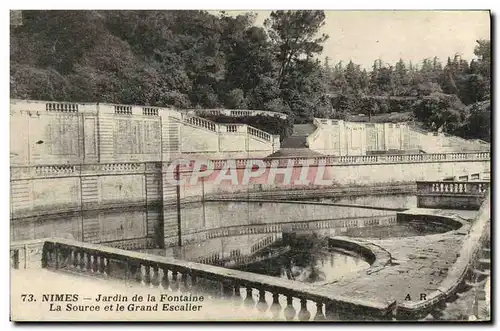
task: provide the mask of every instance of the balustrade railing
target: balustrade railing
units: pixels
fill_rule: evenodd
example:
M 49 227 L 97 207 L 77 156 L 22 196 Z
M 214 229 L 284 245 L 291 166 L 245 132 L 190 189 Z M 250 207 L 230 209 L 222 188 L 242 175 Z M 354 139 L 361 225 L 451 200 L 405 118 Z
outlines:
M 49 111 L 69 112 L 78 112 L 78 104 L 72 103 L 62 103 L 48 102 L 50 103 L 46 103 L 46 110 Z
M 158 108 L 150 107 L 144 107 L 142 108 L 143 112 L 143 115 L 148 116 L 159 116 L 159 110 Z
M 270 111 L 260 110 L 245 110 L 223 109 L 198 109 L 193 112 L 199 115 L 208 114 L 216 116 L 221 116 L 221 115 L 233 117 L 241 117 L 254 116 L 261 115 L 271 117 L 279 117 L 285 119 L 289 116 L 284 113 Z
M 426 154 L 381 155 L 336 156 L 324 156 L 308 158 L 298 157 L 277 157 L 264 159 L 263 162 L 268 166 L 276 165 L 281 166 L 289 166 L 308 165 L 312 166 L 321 165 L 337 165 L 386 164 L 409 163 L 430 163 L 437 162 L 472 161 L 490 161 L 490 152 L 473 152 L 471 153 L 448 153 Z M 208 165 L 212 169 L 220 169 L 225 166 L 227 161 L 234 162 L 244 168 L 248 162 L 255 159 L 237 159 L 225 160 L 222 159 L 218 160 L 211 160 L 207 161 Z M 181 166 L 186 170 L 192 166 Z
M 221 252 L 215 252 L 202 257 L 195 258 L 195 262 L 225 267 L 235 267 L 261 261 L 272 258 L 277 257 L 283 253 L 283 250 L 275 250 L 267 252 L 267 254 L 256 254 L 260 251 L 268 247 L 282 237 L 281 234 L 273 234 L 272 236 L 268 236 L 259 241 L 257 244 L 251 246 L 249 254 L 244 254 L 242 255 L 240 250 L 231 251 L 228 257 Z
M 263 314 L 269 311 L 275 319 L 298 320 L 302 321 L 315 320 L 335 320 L 344 313 L 349 312 L 345 315 L 355 319 L 356 312 L 360 312 L 365 318 L 371 316 L 377 320 L 391 319 L 395 301 L 372 301 L 354 298 L 348 295 L 341 295 L 324 291 L 321 287 L 274 277 L 179 260 L 85 243 L 62 239 L 48 239 L 44 242 L 40 266 L 47 269 L 71 271 L 74 278 L 79 273 L 99 278 L 120 280 L 160 290 L 184 293 L 210 293 L 207 284 L 216 285 L 212 296 L 232 300 L 249 308 L 256 309 Z M 15 256 L 18 249 L 14 245 L 11 249 L 11 256 Z
M 122 115 L 132 115 L 132 106 L 120 105 L 116 105 L 115 104 L 114 109 L 115 114 Z
M 230 112 L 230 116 L 239 117 L 251 116 L 252 115 L 252 111 L 248 110 L 231 110 Z
M 215 238 L 246 235 L 259 234 L 277 234 L 288 231 L 306 231 L 336 228 L 345 228 L 360 227 L 376 225 L 381 225 L 381 226 L 393 224 L 397 222 L 397 215 L 380 215 L 376 216 L 357 217 L 320 219 L 305 221 L 264 223 L 265 224 L 245 224 L 232 226 L 220 227 L 212 229 L 205 229 L 198 231 L 183 234 L 183 242 L 186 244 L 200 242 Z
M 268 133 L 250 126 L 248 126 L 247 129 L 248 134 L 252 135 L 259 138 L 267 141 L 271 141 L 272 140 L 272 136 Z
M 385 155 L 345 156 L 323 157 L 306 158 L 302 157 L 290 158 L 269 158 L 262 160 L 267 167 L 276 166 L 280 167 L 295 166 L 312 166 L 323 165 L 327 166 L 346 165 L 381 164 L 433 162 L 448 162 L 468 160 L 469 161 L 490 161 L 490 152 L 476 153 L 451 153 L 429 154 Z M 117 163 L 69 164 L 49 164 L 26 166 L 10 166 L 12 178 L 44 176 L 66 176 L 77 175 L 80 171 L 85 172 L 136 171 L 142 170 L 145 164 L 156 164 L 155 168 L 162 169 L 168 169 L 169 163 L 155 162 L 115 162 Z M 221 169 L 226 166 L 227 162 L 234 162 L 238 168 L 246 168 L 248 162 L 256 159 L 234 159 L 226 160 L 222 159 L 210 160 L 206 160 L 207 169 Z M 194 164 L 194 162 L 187 165 L 180 165 L 181 171 L 190 171 Z M 236 130 L 229 125 L 227 130 Z M 479 177 L 475 178 L 470 179 L 480 179 Z
M 35 171 L 35 173 L 40 175 L 61 174 L 71 174 L 76 172 L 76 168 L 78 168 L 74 165 L 66 165 L 62 164 L 64 165 L 46 165 L 36 166 L 34 167 Z
M 143 167 L 144 163 L 109 163 L 105 164 L 100 164 L 99 166 L 99 170 L 103 171 L 112 172 L 133 171 L 139 170 Z
M 428 194 L 446 195 L 450 194 L 457 195 L 484 195 L 489 188 L 490 184 L 489 182 L 479 182 L 451 181 L 417 181 L 417 195 Z
M 216 123 L 199 117 L 191 116 L 185 116 L 184 118 L 184 122 L 190 124 L 194 126 L 200 127 L 208 130 L 216 132 L 217 130 L 217 125 Z

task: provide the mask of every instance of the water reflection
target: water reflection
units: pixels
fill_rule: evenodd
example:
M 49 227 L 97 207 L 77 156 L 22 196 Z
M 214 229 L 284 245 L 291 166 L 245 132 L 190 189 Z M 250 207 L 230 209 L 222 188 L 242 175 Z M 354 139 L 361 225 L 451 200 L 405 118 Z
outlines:
M 269 250 L 274 250 L 286 248 L 282 255 L 275 258 L 266 259 L 253 263 L 236 267 L 236 269 L 288 279 L 307 283 L 326 282 L 332 282 L 350 273 L 369 268 L 369 264 L 360 257 L 353 253 L 339 250 L 333 250 L 328 247 L 328 238 L 320 236 L 316 234 L 299 234 L 296 233 L 283 236 L 283 239 L 277 242 L 271 247 L 261 252 L 265 257 Z
M 307 283 L 332 282 L 337 280 L 346 275 L 369 268 L 369 263 L 353 252 L 330 248 L 328 244 L 328 238 L 336 236 L 343 236 L 376 239 L 416 236 L 445 232 L 453 229 L 451 226 L 433 222 L 416 220 L 402 223 L 382 224 L 375 222 L 368 223 L 364 222 L 356 223 L 351 222 L 346 226 L 319 230 L 289 231 L 282 232 L 228 236 L 208 239 L 201 242 L 186 244 L 181 247 L 168 248 L 162 251 L 156 251 L 146 250 L 150 253 L 165 255 L 180 259 L 278 277 Z
M 432 234 L 442 233 L 453 230 L 455 228 L 446 224 L 435 222 L 429 222 L 417 220 L 401 223 L 397 223 L 390 225 L 383 225 L 363 227 L 356 227 L 346 228 L 343 234 L 344 236 L 373 239 L 384 239 L 402 237 L 407 237 L 420 236 Z

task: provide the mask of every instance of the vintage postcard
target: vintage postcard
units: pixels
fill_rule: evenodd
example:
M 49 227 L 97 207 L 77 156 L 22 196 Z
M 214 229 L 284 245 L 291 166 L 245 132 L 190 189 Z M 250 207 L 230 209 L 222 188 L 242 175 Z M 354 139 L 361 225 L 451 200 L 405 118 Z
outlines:
M 10 319 L 15 322 L 36 321 L 308 321 L 312 322 L 491 321 L 490 173 L 491 169 L 491 50 L 490 11 L 371 11 L 285 10 L 252 11 L 162 10 L 12 10 L 10 20 Z

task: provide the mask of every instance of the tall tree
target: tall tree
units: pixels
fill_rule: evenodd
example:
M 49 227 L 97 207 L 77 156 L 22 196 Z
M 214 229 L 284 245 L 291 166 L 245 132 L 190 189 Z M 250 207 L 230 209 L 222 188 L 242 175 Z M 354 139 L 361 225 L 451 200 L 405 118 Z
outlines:
M 324 11 L 310 11 L 303 10 L 299 11 L 273 11 L 268 19 L 265 20 L 264 24 L 267 29 L 272 42 L 276 48 L 277 58 L 279 63 L 278 84 L 281 89 L 284 78 L 289 72 L 294 62 L 304 58 L 309 59 L 314 55 L 322 52 L 323 48 L 322 43 L 329 38 L 325 33 L 318 37 L 317 36 L 320 30 L 325 24 L 325 16 Z

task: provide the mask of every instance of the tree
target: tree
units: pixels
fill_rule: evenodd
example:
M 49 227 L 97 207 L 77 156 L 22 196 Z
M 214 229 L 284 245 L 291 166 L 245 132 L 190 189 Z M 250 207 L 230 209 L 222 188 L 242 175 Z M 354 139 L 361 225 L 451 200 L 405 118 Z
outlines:
M 436 131 L 441 128 L 446 132 L 452 133 L 462 122 L 464 119 L 464 106 L 456 96 L 439 93 L 434 93 L 428 96 L 421 97 L 415 107 L 414 112 L 415 117 L 420 121 L 429 129 Z
M 484 81 L 484 87 L 485 91 L 483 99 L 490 98 L 491 80 L 491 44 L 489 40 L 477 40 L 478 45 L 474 48 L 474 54 L 478 57 L 477 64 L 477 69 L 479 73 Z
M 314 54 L 318 54 L 322 52 L 323 48 L 321 44 L 328 39 L 327 35 L 323 34 L 319 37 L 316 36 L 324 25 L 325 15 L 323 11 L 308 11 L 303 10 L 299 11 L 273 11 L 270 16 L 264 23 L 267 29 L 272 42 L 276 48 L 276 52 L 279 65 L 278 80 L 278 85 L 281 89 L 284 78 L 288 74 L 293 63 L 304 57 L 307 59 L 311 58 Z
M 394 82 L 394 89 L 395 87 L 394 94 L 397 95 L 405 95 L 408 93 L 410 81 L 406 67 L 404 62 L 401 58 L 396 64 L 394 69 L 392 81 Z
M 348 86 L 351 91 L 359 91 L 361 88 L 361 74 L 360 67 L 356 65 L 351 61 L 350 60 L 346 67 L 345 72 L 345 78 Z
M 246 98 L 245 100 L 244 92 L 240 89 L 232 89 L 228 94 L 225 102 L 225 106 L 228 108 L 233 109 L 244 109 L 248 108 Z

